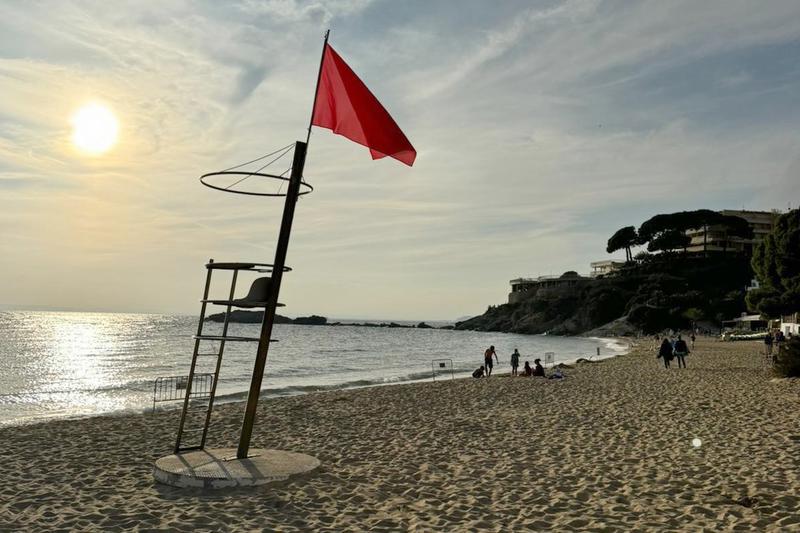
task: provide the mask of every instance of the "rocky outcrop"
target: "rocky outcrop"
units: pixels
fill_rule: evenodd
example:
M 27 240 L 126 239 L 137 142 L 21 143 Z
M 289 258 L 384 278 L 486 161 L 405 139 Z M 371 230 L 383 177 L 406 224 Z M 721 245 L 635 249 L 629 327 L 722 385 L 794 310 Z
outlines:
M 304 325 L 327 325 L 327 318 L 322 316 L 312 315 L 308 317 L 298 317 L 294 319 L 291 323 L 295 324 Z
M 546 333 L 565 335 L 624 336 L 642 333 L 650 334 L 668 329 L 684 329 L 706 322 L 719 323 L 724 317 L 737 316 L 744 309 L 744 288 L 753 275 L 748 258 L 742 255 L 721 254 L 705 257 L 689 254 L 664 253 L 627 265 L 623 271 L 605 277 L 584 280 L 571 286 L 543 286 L 523 293 L 518 302 L 489 307 L 483 315 L 457 323 L 455 329 L 537 334 Z
M 327 325 L 327 317 L 315 315 L 308 317 L 299 317 L 295 319 L 276 314 L 274 324 L 281 324 L 316 325 Z M 260 324 L 263 320 L 264 311 L 259 311 L 231 310 L 230 322 L 239 323 L 256 323 Z M 225 313 L 216 313 L 206 317 L 206 321 L 219 322 L 224 322 L 225 317 Z

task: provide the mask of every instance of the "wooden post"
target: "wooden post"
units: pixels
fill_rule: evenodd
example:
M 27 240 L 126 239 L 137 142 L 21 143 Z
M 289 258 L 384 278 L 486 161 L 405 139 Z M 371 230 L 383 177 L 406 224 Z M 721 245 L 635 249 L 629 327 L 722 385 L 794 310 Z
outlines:
M 271 336 L 289 241 L 296 203 L 298 199 L 305 161 L 307 144 L 297 140 L 295 145 L 293 164 L 287 191 L 281 226 L 274 259 L 269 293 L 262 323 L 260 338 L 246 407 L 245 411 L 237 454 L 237 458 L 242 459 L 246 458 L 248 454 L 266 361 L 269 349 Z

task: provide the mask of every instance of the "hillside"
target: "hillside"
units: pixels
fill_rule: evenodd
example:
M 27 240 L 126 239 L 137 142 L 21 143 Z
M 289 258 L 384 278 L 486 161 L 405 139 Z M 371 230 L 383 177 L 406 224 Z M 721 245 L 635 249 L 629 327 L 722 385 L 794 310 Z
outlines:
M 668 328 L 686 328 L 698 322 L 714 325 L 745 310 L 744 294 L 753 274 L 746 254 L 718 253 L 704 257 L 700 254 L 667 252 L 642 257 L 614 274 L 589 280 L 577 285 L 538 289 L 518 303 L 490 306 L 484 314 L 456 324 L 456 329 L 537 334 L 546 333 L 565 335 L 582 334 L 624 317 L 627 320 L 617 322 L 615 329 L 620 331 L 652 333 Z

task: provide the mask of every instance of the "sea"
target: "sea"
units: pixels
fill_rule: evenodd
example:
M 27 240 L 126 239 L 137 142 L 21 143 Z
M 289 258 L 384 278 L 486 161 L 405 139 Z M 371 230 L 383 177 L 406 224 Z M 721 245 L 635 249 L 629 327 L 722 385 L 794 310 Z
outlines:
M 181 407 L 180 401 L 153 403 L 156 378 L 188 376 L 198 323 L 196 316 L 73 312 L 5 311 L 0 312 L 0 426 L 34 423 L 54 419 L 151 410 Z M 501 363 L 495 366 L 495 373 L 510 373 L 510 353 L 519 348 L 523 363 L 553 351 L 555 362 L 573 362 L 579 358 L 602 358 L 624 353 L 626 346 L 610 339 L 549 336 L 410 328 L 369 327 L 361 325 L 315 326 L 275 325 L 272 336 L 279 341 L 271 345 L 262 387 L 262 397 L 297 395 L 311 392 L 465 377 L 482 364 L 484 349 L 494 344 Z M 215 402 L 245 401 L 252 373 L 257 342 L 227 342 Z M 229 335 L 259 337 L 260 324 L 230 324 Z M 220 331 L 221 324 L 208 322 L 203 326 L 205 335 Z M 208 356 L 198 371 L 213 371 L 214 358 Z M 219 344 L 204 341 L 203 352 L 215 350 Z M 441 327 L 448 323 L 428 322 Z

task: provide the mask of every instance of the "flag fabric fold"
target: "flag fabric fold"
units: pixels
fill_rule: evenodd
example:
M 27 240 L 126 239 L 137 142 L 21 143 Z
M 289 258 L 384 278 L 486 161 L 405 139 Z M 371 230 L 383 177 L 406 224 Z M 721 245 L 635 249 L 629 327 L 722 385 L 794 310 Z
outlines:
M 373 159 L 377 159 L 390 156 L 412 167 L 416 157 L 416 151 L 394 120 L 366 86 L 330 45 L 326 43 L 320 71 L 320 76 L 312 118 L 312 124 L 328 129 L 353 141 L 369 148 Z

